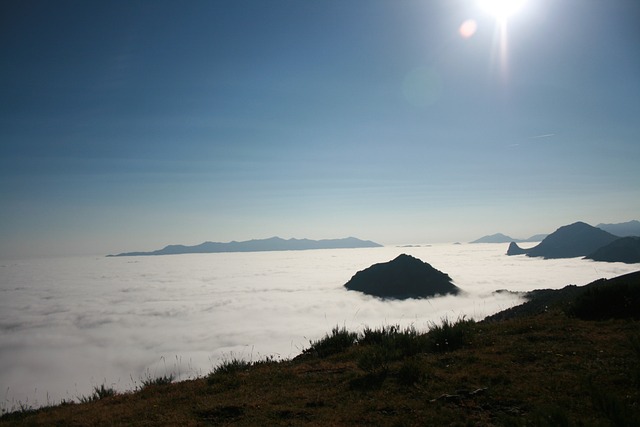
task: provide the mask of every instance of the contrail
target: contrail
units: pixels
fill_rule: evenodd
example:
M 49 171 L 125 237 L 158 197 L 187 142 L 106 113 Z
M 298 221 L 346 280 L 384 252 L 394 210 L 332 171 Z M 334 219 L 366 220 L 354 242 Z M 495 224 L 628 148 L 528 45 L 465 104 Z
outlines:
M 549 133 L 551 134 L 546 134 L 534 136 L 530 137 L 530 139 L 536 139 L 547 138 L 557 135 L 554 133 Z

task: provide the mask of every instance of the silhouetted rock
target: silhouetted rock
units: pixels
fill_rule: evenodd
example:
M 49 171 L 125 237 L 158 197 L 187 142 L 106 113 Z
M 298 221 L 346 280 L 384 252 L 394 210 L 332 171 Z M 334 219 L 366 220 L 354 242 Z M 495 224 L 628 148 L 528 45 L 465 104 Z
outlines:
M 561 227 L 553 233 L 546 237 L 541 243 L 534 247 L 529 249 L 523 249 L 513 242 L 510 246 L 507 255 L 514 255 L 525 254 L 532 257 L 557 258 L 562 258 L 583 257 L 612 242 L 618 238 L 618 237 L 598 228 L 589 225 L 583 222 L 577 222 L 573 224 Z
M 597 261 L 632 263 L 640 263 L 640 237 L 622 237 L 598 249 L 584 258 Z
M 437 295 L 456 294 L 460 291 L 452 282 L 448 275 L 432 267 L 431 265 L 409 255 L 402 254 L 390 262 L 376 264 L 355 274 L 344 286 L 348 289 L 362 292 L 376 297 L 397 299 L 420 298 L 431 297 Z
M 297 250 L 324 249 L 359 248 L 381 247 L 383 245 L 370 241 L 365 241 L 352 237 L 340 239 L 311 240 L 307 239 L 290 239 L 286 240 L 278 237 L 271 237 L 273 238 L 246 241 L 240 242 L 234 241 L 226 243 L 212 242 L 205 242 L 199 245 L 192 246 L 176 245 L 169 245 L 162 249 L 150 252 L 131 252 L 108 256 L 132 256 L 165 255 L 199 253 L 245 252 L 272 251 Z
M 635 220 L 624 222 L 625 223 L 605 224 L 602 223 L 597 225 L 597 227 L 610 233 L 620 237 L 636 236 L 640 236 L 640 221 Z
M 507 251 L 507 255 L 521 255 L 526 253 L 526 249 L 520 248 L 517 244 L 516 242 L 511 242 L 509 246 Z

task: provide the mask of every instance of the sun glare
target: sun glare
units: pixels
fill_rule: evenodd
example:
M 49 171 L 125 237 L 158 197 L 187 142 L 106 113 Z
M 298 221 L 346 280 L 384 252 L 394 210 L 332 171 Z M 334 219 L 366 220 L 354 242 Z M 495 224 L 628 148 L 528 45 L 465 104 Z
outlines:
M 494 51 L 498 56 L 501 76 L 505 83 L 508 79 L 509 70 L 508 69 L 508 22 L 513 15 L 522 11 L 527 1 L 528 0 L 476 0 L 480 9 L 494 18 L 496 22 L 494 41 Z
M 505 20 L 522 9 L 526 1 L 527 0 L 478 0 L 480 7 L 488 13 L 492 15 L 497 19 L 503 21 Z

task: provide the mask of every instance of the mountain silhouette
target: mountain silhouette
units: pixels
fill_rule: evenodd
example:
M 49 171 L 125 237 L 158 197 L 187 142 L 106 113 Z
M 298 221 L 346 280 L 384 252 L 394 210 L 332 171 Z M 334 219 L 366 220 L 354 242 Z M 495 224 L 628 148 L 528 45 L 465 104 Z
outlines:
M 496 234 L 484 236 L 469 243 L 497 243 L 520 242 L 538 242 L 543 240 L 548 234 L 537 234 L 526 239 L 517 239 L 501 233 L 496 233 Z
M 597 227 L 608 232 L 617 236 L 623 237 L 634 236 L 640 236 L 640 221 L 634 220 L 628 222 L 613 224 L 598 224 Z
M 584 258 L 595 260 L 596 261 L 632 263 L 640 263 L 640 237 L 631 236 L 620 238 L 598 249 Z
M 353 248 L 363 248 L 380 247 L 383 245 L 370 241 L 365 241 L 352 237 L 340 239 L 311 240 L 307 239 L 290 239 L 286 240 L 278 237 L 274 237 L 266 239 L 261 239 L 238 242 L 234 241 L 226 243 L 214 242 L 205 242 L 201 244 L 193 246 L 175 245 L 169 245 L 162 249 L 149 252 L 128 252 L 110 256 L 138 256 L 206 253 L 243 252 L 280 251 L 293 250 L 330 249 Z
M 520 239 L 515 239 L 501 233 L 496 233 L 496 234 L 484 236 L 469 243 L 505 243 L 515 241 L 520 241 Z
M 592 226 L 583 222 L 577 222 L 573 224 L 561 227 L 547 237 L 539 244 L 532 248 L 526 249 L 520 248 L 515 242 L 511 242 L 506 255 L 516 255 L 525 254 L 531 257 L 541 257 L 549 259 L 558 258 L 564 258 L 583 257 L 612 242 L 618 238 L 618 237 L 598 228 Z
M 398 299 L 419 298 L 425 298 L 437 295 L 456 294 L 461 290 L 452 283 L 451 278 L 446 274 L 434 268 L 429 264 L 409 255 L 402 254 L 393 260 L 385 263 L 375 264 L 368 268 L 358 272 L 344 285 L 347 289 L 362 292 L 366 294 L 382 298 Z

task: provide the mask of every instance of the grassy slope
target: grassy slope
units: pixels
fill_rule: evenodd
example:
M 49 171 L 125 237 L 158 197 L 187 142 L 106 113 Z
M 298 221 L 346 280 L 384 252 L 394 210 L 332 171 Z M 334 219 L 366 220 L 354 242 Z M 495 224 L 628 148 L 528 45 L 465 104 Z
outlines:
M 5 415 L 0 420 L 1 425 L 370 425 L 640 425 L 640 328 L 637 320 L 627 319 L 588 321 L 568 316 L 557 307 L 540 314 L 522 316 L 494 322 L 467 323 L 464 343 L 459 349 L 440 351 L 426 343 L 417 351 L 406 352 L 381 345 L 361 343 L 322 357 L 312 351 L 291 361 L 258 363 L 248 368 L 215 373 L 206 378 L 165 385 L 150 386 L 138 392 L 118 395 L 87 403 L 78 403 Z M 429 334 L 412 337 L 423 343 Z

